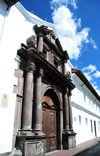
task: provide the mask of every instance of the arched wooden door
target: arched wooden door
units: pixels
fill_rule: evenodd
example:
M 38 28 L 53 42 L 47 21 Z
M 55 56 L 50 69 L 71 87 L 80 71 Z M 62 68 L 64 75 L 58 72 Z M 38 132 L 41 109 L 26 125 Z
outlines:
M 47 134 L 46 145 L 46 152 L 48 152 L 53 151 L 57 149 L 57 130 L 56 115 L 57 107 L 55 105 L 53 99 L 52 101 L 52 97 L 50 94 L 49 96 L 47 95 L 43 97 L 43 101 L 42 112 L 42 132 L 46 134 Z

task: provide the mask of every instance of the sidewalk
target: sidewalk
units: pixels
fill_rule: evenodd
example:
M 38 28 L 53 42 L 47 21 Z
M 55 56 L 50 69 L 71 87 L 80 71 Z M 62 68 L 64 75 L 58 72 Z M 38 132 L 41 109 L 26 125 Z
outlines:
M 47 153 L 46 156 L 73 156 L 81 152 L 86 149 L 91 148 L 89 147 L 93 146 L 98 143 L 99 140 L 100 142 L 100 137 L 97 137 L 97 138 L 87 141 L 83 143 L 79 144 L 74 148 L 69 150 L 60 150 L 53 152 Z

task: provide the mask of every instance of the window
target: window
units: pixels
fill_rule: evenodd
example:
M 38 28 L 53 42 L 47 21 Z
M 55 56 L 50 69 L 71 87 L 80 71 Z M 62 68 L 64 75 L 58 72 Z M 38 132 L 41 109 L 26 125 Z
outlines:
M 86 102 L 86 96 L 84 92 L 84 102 Z
M 55 58 L 54 60 L 54 66 L 57 70 L 58 68 L 58 62 Z
M 16 55 L 16 58 L 20 60 L 20 56 L 18 55 Z
M 88 125 L 88 119 L 86 117 L 85 120 L 86 125 Z
M 89 104 L 91 107 L 91 100 L 89 98 Z
M 93 109 L 94 107 L 94 101 L 93 103 Z
M 81 116 L 79 114 L 79 124 L 81 124 Z
M 98 121 L 98 131 L 100 131 L 100 121 Z
M 93 132 L 93 127 L 92 120 L 90 120 L 91 128 L 91 132 Z
M 74 122 L 76 122 L 76 117 L 74 117 Z
M 43 55 L 45 59 L 47 58 L 47 54 L 45 50 L 43 50 Z

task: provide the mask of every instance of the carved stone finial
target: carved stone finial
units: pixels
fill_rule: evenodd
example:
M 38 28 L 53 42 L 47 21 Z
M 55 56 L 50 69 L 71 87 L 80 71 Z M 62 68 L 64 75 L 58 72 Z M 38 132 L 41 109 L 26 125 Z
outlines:
M 54 39 L 56 38 L 56 37 L 53 31 L 54 30 L 50 30 L 50 36 L 51 34 Z
M 69 70 L 66 74 L 67 78 L 71 79 L 71 74 Z
M 35 36 L 34 35 L 30 36 L 26 41 L 28 46 L 29 45 L 33 45 L 31 44 L 36 45 L 36 43 Z

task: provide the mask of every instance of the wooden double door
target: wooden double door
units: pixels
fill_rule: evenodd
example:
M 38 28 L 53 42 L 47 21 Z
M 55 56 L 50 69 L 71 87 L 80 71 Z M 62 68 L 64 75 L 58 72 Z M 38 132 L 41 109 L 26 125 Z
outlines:
M 43 100 L 44 101 L 45 101 L 42 108 L 42 132 L 46 134 L 47 134 L 46 143 L 46 151 L 44 152 L 48 152 L 53 151 L 57 149 L 57 131 L 56 116 L 56 109 L 54 104 L 53 101 L 50 96 L 45 96 Z

